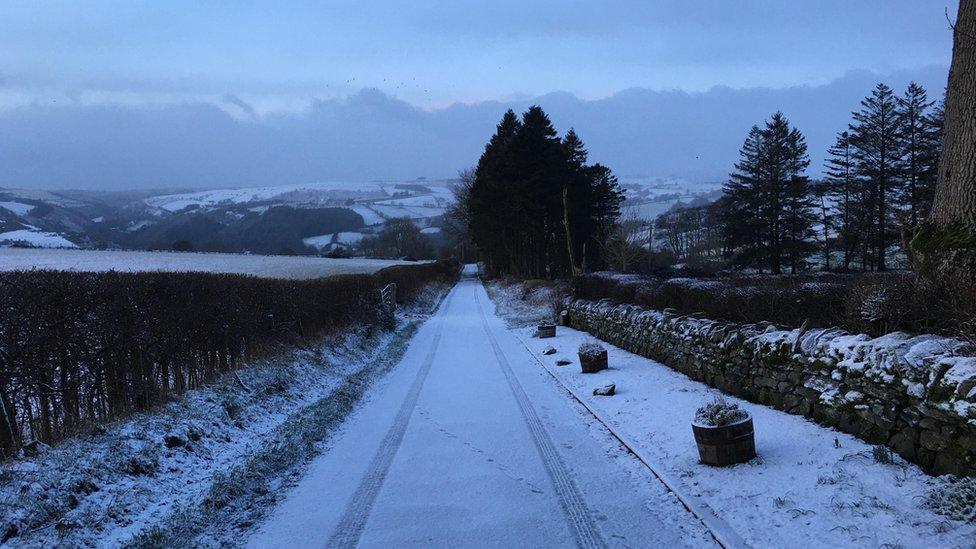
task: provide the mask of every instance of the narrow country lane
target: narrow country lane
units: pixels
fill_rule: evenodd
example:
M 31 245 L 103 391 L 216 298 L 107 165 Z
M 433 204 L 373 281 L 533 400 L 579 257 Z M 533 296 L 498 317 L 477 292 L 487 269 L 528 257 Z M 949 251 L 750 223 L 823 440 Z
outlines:
M 374 386 L 326 451 L 313 464 L 248 543 L 253 547 L 683 547 L 698 547 L 714 545 L 705 528 L 564 391 L 558 387 L 497 317 L 484 289 L 470 265 L 436 314 L 418 333 L 399 366 Z

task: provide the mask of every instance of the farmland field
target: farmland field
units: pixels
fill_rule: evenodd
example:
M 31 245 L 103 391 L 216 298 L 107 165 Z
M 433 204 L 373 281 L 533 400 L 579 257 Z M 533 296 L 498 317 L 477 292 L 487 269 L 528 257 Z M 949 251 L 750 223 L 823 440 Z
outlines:
M 170 252 L 13 248 L 0 248 L 0 271 L 43 269 L 82 271 L 105 271 L 112 270 L 130 272 L 155 271 L 231 273 L 257 276 L 267 278 L 304 279 L 343 274 L 370 273 L 389 266 L 409 263 L 401 261 L 353 258 L 349 259 L 334 259 L 304 256 L 276 256 L 212 253 L 184 253 Z

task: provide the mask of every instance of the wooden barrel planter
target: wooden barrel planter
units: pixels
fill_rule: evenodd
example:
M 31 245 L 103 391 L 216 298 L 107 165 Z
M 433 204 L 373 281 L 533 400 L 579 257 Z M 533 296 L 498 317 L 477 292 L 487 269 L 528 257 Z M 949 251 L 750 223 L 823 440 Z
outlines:
M 608 368 L 608 354 L 606 350 L 603 350 L 598 353 L 579 353 L 579 357 L 582 373 L 595 373 L 604 370 Z
M 537 326 L 536 336 L 539 338 L 550 338 L 555 337 L 556 333 L 556 326 L 553 324 L 541 324 Z
M 745 419 L 738 422 L 722 426 L 710 426 L 693 423 L 692 427 L 702 463 L 720 467 L 748 461 L 756 457 L 753 421 L 751 415 Z

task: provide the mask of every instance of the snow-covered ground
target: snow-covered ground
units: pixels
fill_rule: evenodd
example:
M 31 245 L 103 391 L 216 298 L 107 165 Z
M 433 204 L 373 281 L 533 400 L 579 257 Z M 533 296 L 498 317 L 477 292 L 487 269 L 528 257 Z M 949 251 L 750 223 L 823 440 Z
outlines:
M 360 232 L 339 232 L 315 236 L 307 237 L 302 240 L 305 245 L 313 247 L 320 250 L 332 244 L 334 239 L 336 244 L 341 244 L 347 246 L 354 246 L 359 243 L 367 234 Z
M 722 188 L 722 182 L 693 182 L 679 178 L 645 177 L 635 177 L 623 176 L 618 178 L 620 186 L 626 198 L 621 206 L 624 217 L 649 221 L 653 221 L 661 214 L 680 202 L 687 204 L 694 200 L 714 193 Z
M 299 196 L 306 200 L 317 199 L 336 199 L 354 196 L 370 195 L 383 198 L 386 194 L 381 183 L 351 182 L 323 182 L 251 188 L 222 189 L 156 196 L 145 199 L 146 204 L 171 212 L 178 211 L 188 206 L 207 207 L 230 204 L 237 204 L 278 199 L 285 197 L 295 199 Z
M 11 231 L 0 232 L 0 244 L 26 244 L 41 248 L 77 248 L 77 245 L 61 235 L 57 233 L 44 231 L 36 229 L 19 229 Z
M 341 274 L 370 273 L 388 266 L 409 263 L 400 261 L 353 258 L 349 259 L 335 259 L 305 256 L 271 256 L 240 254 L 89 250 L 6 248 L 0 247 L 0 270 L 56 269 L 78 271 L 105 271 L 112 270 L 128 272 L 157 271 L 235 273 L 271 278 L 305 279 Z
M 177 212 L 189 207 L 202 209 L 253 204 L 251 211 L 271 205 L 287 205 L 297 207 L 346 207 L 361 215 L 367 226 L 379 224 L 387 219 L 399 217 L 408 217 L 412 219 L 423 219 L 442 215 L 452 198 L 451 182 L 444 180 L 431 181 L 377 182 L 322 182 L 253 188 L 221 189 L 155 196 L 143 200 L 148 207 L 159 215 Z
M 35 207 L 35 206 L 18 202 L 10 201 L 0 201 L 0 207 L 9 211 L 19 216 L 23 216 L 29 214 Z
M 700 464 L 691 426 L 696 410 L 720 392 L 656 362 L 608 345 L 610 369 L 594 374 L 581 375 L 576 351 L 582 343 L 595 340 L 589 334 L 559 326 L 556 339 L 532 339 L 532 327 L 514 329 L 546 370 L 576 395 L 673 483 L 688 497 L 706 503 L 753 547 L 974 547 L 976 524 L 950 520 L 925 505 L 934 489 L 946 486 L 947 479 L 931 478 L 913 465 L 885 452 L 876 460 L 874 447 L 852 436 L 816 424 L 805 419 L 731 397 L 725 397 L 751 413 L 755 421 L 758 459 L 728 468 L 715 468 Z M 512 287 L 493 286 L 493 293 L 502 311 L 516 312 L 525 306 Z M 611 397 L 592 396 L 594 387 L 615 382 L 617 394 Z M 556 349 L 555 355 L 542 354 L 550 346 Z M 556 366 L 559 359 L 571 361 L 567 366 Z
M 0 465 L 0 545 L 7 547 L 116 547 L 135 539 L 141 546 L 208 546 L 241 544 L 241 533 L 272 506 L 277 492 L 298 476 L 309 459 L 323 448 L 321 441 L 329 436 L 372 380 L 394 365 L 405 349 L 410 337 L 446 289 L 432 287 L 414 308 L 400 312 L 397 331 L 369 334 L 361 328 L 306 348 L 288 351 L 260 362 L 150 412 L 98 429 L 42 452 L 38 457 L 19 459 Z
M 601 426 L 559 389 L 492 312 L 492 306 L 479 281 L 469 276 L 458 284 L 437 315 L 421 329 L 398 367 L 374 387 L 361 407 L 350 418 L 327 452 L 313 462 L 307 473 L 248 542 L 251 547 L 662 547 L 715 547 L 709 532 Z

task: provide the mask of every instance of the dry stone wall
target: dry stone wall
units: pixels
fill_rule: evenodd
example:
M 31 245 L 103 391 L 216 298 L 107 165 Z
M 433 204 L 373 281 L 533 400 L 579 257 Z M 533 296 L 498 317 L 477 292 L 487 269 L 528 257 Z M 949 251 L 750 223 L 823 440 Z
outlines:
M 783 330 L 769 324 L 740 324 L 715 321 L 691 315 L 678 315 L 672 310 L 649 310 L 633 305 L 576 300 L 567 307 L 566 323 L 629 351 L 656 360 L 699 381 L 754 402 L 804 416 L 855 435 L 871 443 L 886 445 L 932 474 L 976 475 L 976 357 L 963 356 L 967 345 L 957 340 L 939 336 L 896 333 L 873 339 L 863 334 L 851 334 L 835 328 Z

